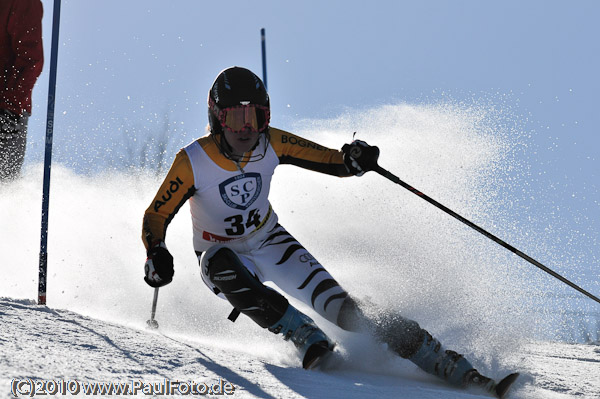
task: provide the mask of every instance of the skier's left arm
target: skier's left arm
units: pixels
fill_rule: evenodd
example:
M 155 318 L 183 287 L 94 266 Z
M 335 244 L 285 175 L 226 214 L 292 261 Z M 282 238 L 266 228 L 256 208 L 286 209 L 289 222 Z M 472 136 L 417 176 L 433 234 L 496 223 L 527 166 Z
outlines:
M 373 165 L 377 164 L 379 148 L 370 146 L 362 141 L 356 141 L 343 147 L 341 151 L 325 147 L 296 135 L 274 128 L 270 128 L 271 144 L 277 155 L 281 164 L 291 164 L 315 171 L 336 176 L 343 177 L 355 175 L 360 176 L 365 172 L 373 169 Z

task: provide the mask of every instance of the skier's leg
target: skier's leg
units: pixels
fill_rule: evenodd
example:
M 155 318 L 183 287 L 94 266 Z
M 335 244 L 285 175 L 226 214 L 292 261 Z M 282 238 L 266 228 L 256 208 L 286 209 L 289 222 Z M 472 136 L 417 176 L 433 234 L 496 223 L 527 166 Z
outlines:
M 277 226 L 267 236 L 263 242 L 253 254 L 265 279 L 272 281 L 289 294 L 310 306 L 319 314 L 333 323 L 348 331 L 373 333 L 382 341 L 386 343 L 397 353 L 404 357 L 408 357 L 412 354 L 417 352 L 423 341 L 424 332 L 416 322 L 399 317 L 394 318 L 394 324 L 388 320 L 373 321 L 366 317 L 356 303 L 317 260 L 296 240 L 281 226 Z
M 349 296 L 343 301 L 337 320 L 337 324 L 342 328 L 349 331 L 364 332 L 372 334 L 380 341 L 387 344 L 391 350 L 395 352 L 404 358 L 408 358 L 412 355 L 417 352 L 423 342 L 423 338 L 427 332 L 421 328 L 417 322 L 405 318 L 398 315 L 380 315 L 373 317 L 367 317 L 353 298 Z
M 269 232 L 256 250 L 252 251 L 255 260 L 266 280 L 272 281 L 287 293 L 309 305 L 320 315 L 344 329 L 350 331 L 371 333 L 398 355 L 410 360 L 424 370 L 455 385 L 462 386 L 470 384 L 486 386 L 491 380 L 480 375 L 466 359 L 455 352 L 442 349 L 438 341 L 433 339 L 427 331 L 421 328 L 417 322 L 398 316 L 373 319 L 366 317 L 357 304 L 315 258 L 281 226 L 277 226 Z
M 390 349 L 402 357 L 410 360 L 426 372 L 443 379 L 456 386 L 463 387 L 470 385 L 477 385 L 491 392 L 494 387 L 494 381 L 479 374 L 472 364 L 461 355 L 453 351 L 444 349 L 441 344 L 416 322 L 397 315 L 393 316 L 387 315 L 381 316 L 371 319 L 365 316 L 357 304 L 352 298 L 348 297 L 341 306 L 338 318 L 338 325 L 347 330 L 369 332 L 382 342 L 387 344 Z
M 265 280 L 274 282 L 284 292 L 304 303 L 315 310 L 320 315 L 336 325 L 339 311 L 341 306 L 348 294 L 323 266 L 290 234 L 282 226 L 278 225 L 267 233 L 264 238 L 251 253 L 252 258 L 256 264 Z
M 204 253 L 201 262 L 203 273 L 203 278 L 207 279 L 211 284 L 215 293 L 221 293 L 236 309 L 250 318 L 263 328 L 267 328 L 280 319 L 288 307 L 288 300 L 277 292 L 261 283 L 254 273 L 249 270 L 242 262 L 240 258 L 231 249 L 224 247 L 213 247 Z
M 222 295 L 240 312 L 248 316 L 260 326 L 276 334 L 281 333 L 286 340 L 291 340 L 303 354 L 303 366 L 308 369 L 325 352 L 331 350 L 331 345 L 326 335 L 317 327 L 312 319 L 300 312 L 290 304 L 286 298 L 276 291 L 264 285 L 251 270 L 252 266 L 247 260 L 247 266 L 234 251 L 226 247 L 213 247 L 203 254 L 201 258 L 201 263 L 203 278 L 207 279 L 215 292 Z

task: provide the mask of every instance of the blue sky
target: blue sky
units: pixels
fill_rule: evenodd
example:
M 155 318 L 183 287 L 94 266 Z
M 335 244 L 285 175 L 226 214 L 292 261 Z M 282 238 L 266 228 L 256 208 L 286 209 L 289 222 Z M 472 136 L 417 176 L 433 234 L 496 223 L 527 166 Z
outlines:
M 598 176 L 600 161 L 598 95 L 600 88 L 600 28 L 597 22 L 600 6 L 598 1 L 485 1 L 477 0 L 371 1 L 228 1 L 172 0 L 62 0 L 61 28 L 55 130 L 55 160 L 82 171 L 99 164 L 115 145 L 111 137 L 125 126 L 143 131 L 149 127 L 160 128 L 165 112 L 182 137 L 174 141 L 175 148 L 205 133 L 207 90 L 219 71 L 231 65 L 247 66 L 261 76 L 260 29 L 265 27 L 267 35 L 268 84 L 272 102 L 273 125 L 288 128 L 298 121 L 334 118 L 349 110 L 361 110 L 404 102 L 418 104 L 445 101 L 488 103 L 490 107 L 508 108 L 528 146 L 523 156 L 531 169 L 531 190 L 554 187 L 552 201 L 588 215 L 594 236 L 587 239 L 596 244 L 600 230 Z M 43 151 L 52 9 L 53 1 L 45 0 L 44 32 L 47 62 L 34 92 L 34 113 L 30 123 L 28 161 L 41 161 Z
M 104 1 L 63 0 L 57 108 L 71 114 L 69 122 L 78 127 L 87 119 L 139 115 L 168 107 L 189 127 L 205 125 L 205 93 L 218 72 L 229 65 L 244 65 L 261 74 L 260 27 L 267 30 L 268 82 L 273 105 L 273 122 L 280 125 L 291 119 L 334 117 L 347 107 L 362 108 L 401 101 L 436 101 L 446 95 L 458 100 L 496 97 L 511 104 L 540 144 L 543 159 L 561 156 L 561 168 L 572 172 L 574 179 L 598 165 L 598 139 L 595 133 L 600 120 L 596 107 L 600 81 L 599 27 L 596 22 L 600 7 L 596 1 L 411 1 L 375 1 L 369 4 L 355 1 L 231 1 L 227 3 L 179 0 L 168 3 L 154 0 Z M 35 92 L 35 118 L 44 119 L 48 63 Z M 52 1 L 45 0 L 44 34 L 49 44 Z

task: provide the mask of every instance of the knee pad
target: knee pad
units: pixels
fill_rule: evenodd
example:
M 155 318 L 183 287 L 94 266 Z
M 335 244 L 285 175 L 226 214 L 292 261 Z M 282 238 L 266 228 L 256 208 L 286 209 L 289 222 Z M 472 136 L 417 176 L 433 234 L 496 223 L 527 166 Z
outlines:
M 227 247 L 220 247 L 212 253 L 207 253 L 206 270 L 202 269 L 210 281 L 238 311 L 245 314 L 262 327 L 266 328 L 272 325 L 280 319 L 288 307 L 288 300 L 276 291 L 266 286 L 253 274 L 247 268 L 235 252 Z
M 385 315 L 374 322 L 374 332 L 376 337 L 388 345 L 390 349 L 399 355 L 404 358 L 408 358 L 415 354 L 420 348 L 427 332 L 419 326 L 417 322 L 405 318 L 398 315 Z
M 360 307 L 360 303 L 348 296 L 344 301 L 340 309 L 337 320 L 337 325 L 348 331 L 372 333 L 379 341 L 388 345 L 389 349 L 393 351 L 404 358 L 408 358 L 415 354 L 421 346 L 426 333 L 417 322 L 405 318 L 397 314 L 379 313 L 373 316 L 372 311 L 367 311 L 368 317 Z
M 363 313 L 354 299 L 349 296 L 344 299 L 344 301 L 341 306 L 337 319 L 337 325 L 344 330 L 356 332 L 362 332 L 368 330 L 368 320 Z

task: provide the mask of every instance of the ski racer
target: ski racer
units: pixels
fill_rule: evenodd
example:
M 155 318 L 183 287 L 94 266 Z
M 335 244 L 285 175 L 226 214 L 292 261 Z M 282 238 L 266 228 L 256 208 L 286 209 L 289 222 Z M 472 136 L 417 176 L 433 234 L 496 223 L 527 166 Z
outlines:
M 229 319 L 234 320 L 241 313 L 249 317 L 258 325 L 293 342 L 300 352 L 304 369 L 314 368 L 333 348 L 333 343 L 311 318 L 290 304 L 284 294 L 300 300 L 326 319 L 344 330 L 371 333 L 400 356 L 410 360 L 424 370 L 458 387 L 477 386 L 499 397 L 504 395 L 506 387 L 480 374 L 461 354 L 443 348 L 440 343 L 414 321 L 397 316 L 371 320 L 365 316 L 358 303 L 338 283 L 324 267 L 281 225 L 268 197 L 272 175 L 279 164 L 289 164 L 338 177 L 359 176 L 377 167 L 379 148 L 358 140 L 343 146 L 341 151 L 330 149 L 288 132 L 270 126 L 270 102 L 264 83 L 252 72 L 242 67 L 232 67 L 221 71 L 208 93 L 209 133 L 191 143 L 178 152 L 169 172 L 144 215 L 142 238 L 147 251 L 144 280 L 152 287 L 161 287 L 171 282 L 174 275 L 173 259 L 165 243 L 167 226 L 185 201 L 190 201 L 194 249 L 197 254 L 203 281 L 214 293 L 229 301 L 234 309 Z M 281 292 L 263 285 L 267 280 L 275 283 Z

